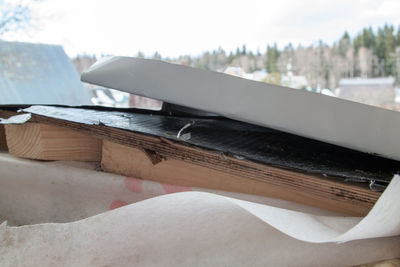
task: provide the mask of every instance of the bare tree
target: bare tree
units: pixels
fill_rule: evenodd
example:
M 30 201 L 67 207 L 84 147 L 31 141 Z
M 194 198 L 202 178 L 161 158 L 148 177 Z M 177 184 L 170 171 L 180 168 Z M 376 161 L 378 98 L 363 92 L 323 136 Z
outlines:
M 363 46 L 359 48 L 358 53 L 358 59 L 360 72 L 360 76 L 363 78 L 373 77 L 372 76 L 372 69 L 374 57 L 372 51 L 367 48 Z
M 31 7 L 31 3 L 38 1 L 15 1 L 11 2 L 5 1 L 0 1 L 0 36 L 1 36 L 8 32 L 20 30 L 29 27 L 33 24 L 33 19 Z

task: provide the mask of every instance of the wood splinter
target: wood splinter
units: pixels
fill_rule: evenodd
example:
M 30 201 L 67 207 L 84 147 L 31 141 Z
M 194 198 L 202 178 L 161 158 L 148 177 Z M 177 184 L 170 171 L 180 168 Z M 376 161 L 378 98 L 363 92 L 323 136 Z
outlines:
M 155 165 L 159 163 L 163 160 L 166 160 L 166 158 L 160 155 L 153 150 L 145 149 L 141 149 L 151 162 L 154 166 Z

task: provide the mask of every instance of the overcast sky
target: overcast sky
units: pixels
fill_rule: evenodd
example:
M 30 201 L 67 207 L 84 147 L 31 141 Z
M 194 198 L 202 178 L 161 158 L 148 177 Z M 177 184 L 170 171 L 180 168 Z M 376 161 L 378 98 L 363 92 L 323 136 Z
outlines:
M 5 39 L 22 41 L 61 44 L 71 57 L 79 53 L 126 55 L 135 55 L 139 49 L 149 56 L 158 51 L 164 57 L 174 57 L 185 54 L 198 55 L 204 51 L 216 49 L 220 46 L 227 51 L 232 51 L 246 43 L 248 49 L 264 52 L 267 44 L 277 43 L 281 47 L 290 42 L 294 44 L 310 45 L 320 40 L 331 43 L 339 38 L 346 29 L 352 36 L 366 26 L 382 26 L 386 23 L 393 24 L 397 27 L 400 23 L 400 0 L 333 0 L 324 1 L 310 0 L 292 1 L 286 0 L 264 1 L 247 0 L 239 1 L 221 1 L 213 0 L 191 1 L 166 0 L 162 1 L 144 0 L 139 1 L 119 0 L 44 0 L 35 7 L 34 12 L 40 19 L 36 29 L 23 33 L 6 34 Z

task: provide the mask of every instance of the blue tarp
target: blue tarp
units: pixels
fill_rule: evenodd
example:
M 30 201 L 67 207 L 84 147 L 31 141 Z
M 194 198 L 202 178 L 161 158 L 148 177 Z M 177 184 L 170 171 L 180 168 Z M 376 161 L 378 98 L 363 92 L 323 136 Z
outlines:
M 91 104 L 89 92 L 80 82 L 80 78 L 71 61 L 65 53 L 61 46 L 55 45 L 38 44 L 0 41 L 0 104 L 51 104 L 74 105 L 84 105 Z

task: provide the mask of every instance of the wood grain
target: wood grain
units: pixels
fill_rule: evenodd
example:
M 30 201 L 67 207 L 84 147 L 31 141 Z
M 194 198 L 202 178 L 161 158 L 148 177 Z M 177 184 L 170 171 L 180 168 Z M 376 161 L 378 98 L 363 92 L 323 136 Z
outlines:
M 4 151 L 8 150 L 7 144 L 6 141 L 5 129 L 4 125 L 1 125 L 0 123 L 0 151 Z M 18 113 L 10 111 L 4 110 L 0 110 L 0 118 L 5 119 L 7 119 L 12 116 L 18 114 Z
M 5 125 L 6 138 L 9 151 L 12 155 L 24 158 L 47 160 L 65 160 L 88 161 L 101 161 L 101 152 L 102 140 L 94 137 L 71 130 L 50 125 L 38 123 L 26 123 L 21 125 Z
M 6 142 L 5 129 L 4 125 L 0 125 L 0 151 L 8 150 L 7 144 Z
M 206 188 L 210 189 L 272 197 L 296 202 L 321 208 L 349 214 L 356 216 L 364 216 L 369 210 L 369 208 L 361 206 L 348 202 L 346 203 L 331 199 L 304 193 L 298 190 L 292 190 L 285 187 L 277 186 L 273 184 L 223 172 L 178 160 L 169 158 L 165 158 L 155 164 L 149 156 L 147 151 L 122 145 L 108 141 L 103 141 L 103 148 L 101 165 L 104 171 L 132 177 L 140 178 L 153 181 L 192 187 Z

